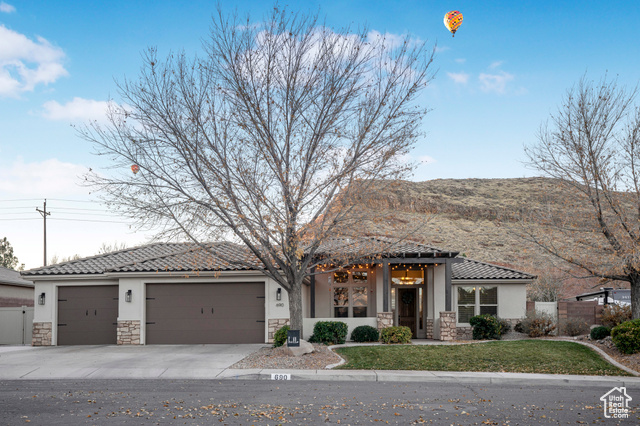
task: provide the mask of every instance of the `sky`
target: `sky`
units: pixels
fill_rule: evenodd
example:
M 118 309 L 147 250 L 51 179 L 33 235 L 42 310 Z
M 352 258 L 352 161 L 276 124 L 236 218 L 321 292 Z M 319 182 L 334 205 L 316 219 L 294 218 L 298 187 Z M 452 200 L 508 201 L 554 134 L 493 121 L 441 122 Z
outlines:
M 149 47 L 157 47 L 160 57 L 183 50 L 189 55 L 203 54 L 202 41 L 209 33 L 215 1 L 76 1 L 0 0 L 0 239 L 6 236 L 20 262 L 28 268 L 43 266 L 43 217 L 37 210 L 47 198 L 47 258 L 96 255 L 103 243 L 145 244 L 154 234 L 135 230 L 127 220 L 105 209 L 92 189 L 81 185 L 83 175 L 89 168 L 100 170 L 109 166 L 108 160 L 93 154 L 94 150 L 72 127 L 93 120 L 102 120 L 109 100 L 118 101 L 117 81 L 138 76 L 142 52 Z M 535 143 L 538 128 L 557 108 L 565 92 L 584 75 L 597 81 L 605 75 L 633 88 L 640 81 L 640 25 L 640 7 L 636 1 L 595 0 L 387 1 L 324 0 L 279 3 L 302 12 L 318 12 L 331 28 L 364 28 L 388 35 L 407 35 L 437 50 L 434 63 L 435 78 L 419 99 L 430 110 L 422 124 L 425 136 L 418 141 L 411 157 L 421 163 L 414 171 L 413 180 L 484 178 L 516 178 L 536 175 L 526 167 L 523 146 Z M 248 1 L 222 1 L 222 10 L 251 16 L 251 21 L 259 24 L 274 3 Z M 445 12 L 459 10 L 465 19 L 454 38 L 442 24 Z

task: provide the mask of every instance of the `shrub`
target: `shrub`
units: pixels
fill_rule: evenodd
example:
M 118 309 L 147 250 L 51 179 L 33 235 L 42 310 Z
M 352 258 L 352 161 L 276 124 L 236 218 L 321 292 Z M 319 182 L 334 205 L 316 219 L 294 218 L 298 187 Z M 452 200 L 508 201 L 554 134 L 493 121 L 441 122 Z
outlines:
M 501 324 L 497 317 L 487 314 L 472 317 L 469 321 L 470 325 L 473 326 L 473 340 L 483 340 L 490 339 L 499 340 L 501 337 Z
M 320 321 L 315 323 L 313 333 L 309 340 L 311 342 L 329 344 L 344 344 L 345 342 L 348 331 L 348 327 L 346 323 L 338 321 Z
M 628 354 L 632 354 L 640 351 L 640 319 L 635 319 L 633 320 L 627 321 L 613 328 L 611 331 L 612 340 L 618 350 L 623 353 Z
M 571 336 L 576 336 L 588 333 L 589 329 L 589 324 L 585 321 L 578 318 L 568 318 L 563 321 L 562 326 L 562 330 L 566 335 Z
M 590 336 L 592 340 L 601 340 L 610 335 L 611 331 L 609 327 L 603 326 L 599 326 L 593 328 L 590 333 Z
M 356 342 L 375 342 L 379 340 L 379 333 L 377 329 L 371 326 L 365 325 L 356 327 L 352 332 L 351 335 L 352 340 Z
M 556 328 L 556 323 L 554 318 L 549 313 L 538 311 L 530 311 L 520 323 L 520 327 L 524 333 L 528 334 L 529 337 L 537 337 L 546 336 L 552 333 Z
M 610 304 L 605 306 L 602 312 L 601 320 L 604 326 L 611 328 L 613 328 L 622 323 L 626 321 L 631 320 L 632 316 L 631 311 L 631 305 L 626 305 Z
M 386 344 L 409 343 L 411 342 L 412 335 L 411 328 L 404 326 L 395 326 L 393 327 L 388 327 L 382 330 L 380 337 L 381 341 Z
M 274 342 L 273 346 L 275 347 L 279 347 L 284 345 L 287 341 L 287 332 L 288 332 L 290 328 L 287 324 L 276 331 L 273 338 Z
M 501 336 L 506 334 L 511 331 L 511 322 L 505 319 L 504 319 L 497 317 L 498 320 L 500 324 L 500 334 Z
M 521 333 L 525 333 L 524 327 L 523 324 L 523 320 L 519 320 L 514 327 L 514 331 Z

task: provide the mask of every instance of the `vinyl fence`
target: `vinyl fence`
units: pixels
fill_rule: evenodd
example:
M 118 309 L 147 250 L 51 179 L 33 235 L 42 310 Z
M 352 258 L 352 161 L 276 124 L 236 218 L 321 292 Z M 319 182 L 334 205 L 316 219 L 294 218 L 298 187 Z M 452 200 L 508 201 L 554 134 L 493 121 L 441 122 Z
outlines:
M 33 320 L 34 316 L 34 307 L 6 307 L 0 308 L 0 345 L 31 345 Z

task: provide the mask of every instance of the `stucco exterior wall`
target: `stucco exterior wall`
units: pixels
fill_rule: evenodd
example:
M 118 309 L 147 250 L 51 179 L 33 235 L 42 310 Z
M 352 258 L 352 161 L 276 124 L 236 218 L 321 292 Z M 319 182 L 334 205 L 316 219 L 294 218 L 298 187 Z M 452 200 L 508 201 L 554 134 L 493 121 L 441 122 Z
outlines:
M 526 285 L 528 281 L 500 280 L 469 280 L 465 281 L 462 280 L 458 281 L 454 281 L 452 294 L 453 310 L 457 312 L 457 286 L 470 286 L 479 287 L 484 286 L 497 287 L 498 293 L 498 307 L 497 311 L 500 318 L 509 319 L 517 319 L 525 317 L 526 313 Z
M 33 306 L 34 298 L 34 288 L 19 286 L 16 285 L 0 284 L 0 307 L 19 307 L 24 305 L 29 306 Z

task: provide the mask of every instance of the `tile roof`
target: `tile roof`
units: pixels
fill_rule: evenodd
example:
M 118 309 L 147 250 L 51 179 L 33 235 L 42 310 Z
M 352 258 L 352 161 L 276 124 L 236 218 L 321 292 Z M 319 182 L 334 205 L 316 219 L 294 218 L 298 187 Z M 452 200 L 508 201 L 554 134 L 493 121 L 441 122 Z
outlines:
M 536 278 L 535 276 L 530 274 L 500 266 L 464 258 L 464 262 L 454 263 L 452 265 L 452 280 L 461 280 L 465 279 L 469 280 L 492 279 L 532 279 Z
M 22 276 L 56 275 L 99 274 L 109 272 L 126 272 L 189 271 L 197 270 L 202 271 L 218 271 L 242 269 L 247 270 L 260 269 L 260 263 L 244 247 L 229 243 L 215 243 L 208 245 L 221 255 L 217 256 L 193 243 L 155 243 L 147 245 L 65 262 L 22 272 Z M 228 263 L 220 257 L 231 258 L 244 265 Z
M 455 257 L 459 252 L 447 251 L 420 243 L 408 240 L 398 240 L 386 237 L 362 237 L 357 239 L 347 238 L 333 238 L 323 242 L 317 251 L 317 255 L 328 254 L 342 253 L 349 254 L 374 253 L 382 257 Z
M 233 243 L 221 242 L 208 245 L 215 254 L 192 243 L 156 243 L 117 251 L 21 272 L 24 277 L 59 275 L 70 275 L 137 272 L 170 272 L 256 270 L 262 269 L 261 264 L 247 248 Z M 452 279 L 533 279 L 532 275 L 506 268 L 464 258 L 463 262 L 452 264 Z M 411 241 L 402 241 L 387 249 L 381 256 L 386 257 L 454 257 L 459 253 L 446 251 Z M 345 239 L 333 239 L 324 244 L 320 253 L 330 250 L 359 253 L 364 249 L 380 247 L 382 242 L 387 248 L 390 240 L 377 237 L 368 238 L 363 241 L 356 241 Z M 235 262 L 230 263 L 224 259 Z

